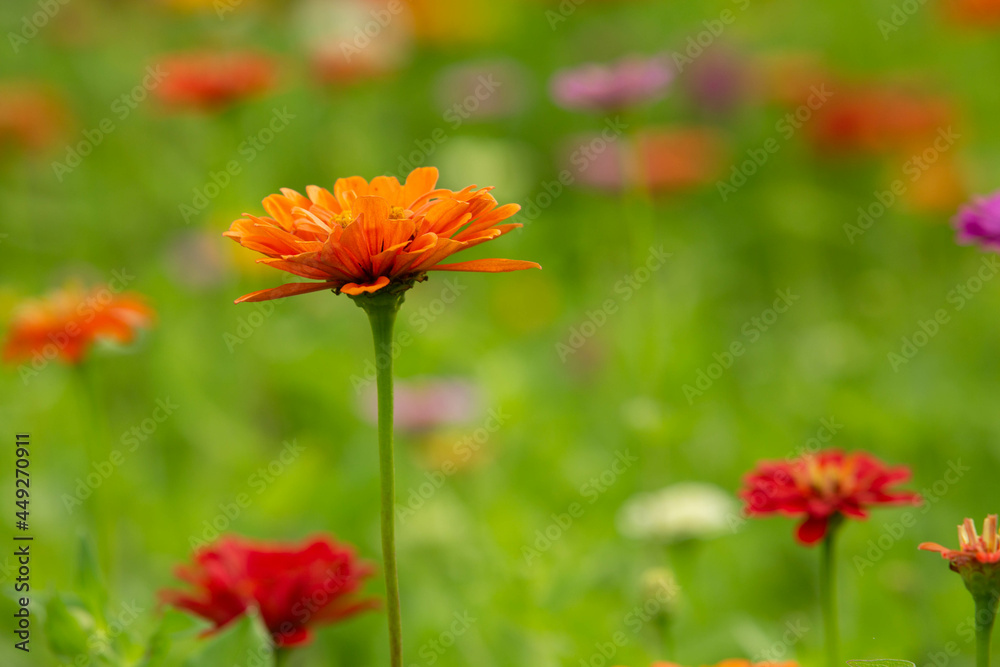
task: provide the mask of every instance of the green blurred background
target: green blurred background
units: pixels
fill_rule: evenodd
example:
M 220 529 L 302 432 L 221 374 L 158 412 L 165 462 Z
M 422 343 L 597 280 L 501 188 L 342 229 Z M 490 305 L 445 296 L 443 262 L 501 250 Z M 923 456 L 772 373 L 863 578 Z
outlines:
M 783 639 L 790 621 L 809 628 L 782 656 L 817 665 L 823 638 L 814 599 L 818 552 L 795 545 L 789 519 L 752 520 L 719 540 L 667 550 L 625 539 L 615 529 L 615 515 L 629 496 L 684 480 L 709 481 L 735 493 L 742 475 L 760 459 L 785 457 L 814 438 L 824 417 L 841 424 L 832 444 L 912 467 L 915 489 L 930 489 L 955 462 L 971 467 L 862 573 L 852 564 L 905 510 L 887 509 L 842 531 L 841 585 L 844 657 L 900 657 L 925 665 L 954 640 L 963 652 L 948 664 L 971 664 L 972 645 L 958 627 L 971 615 L 971 601 L 940 559 L 915 549 L 925 539 L 952 544 L 955 523 L 997 510 L 996 324 L 1000 287 L 990 281 L 959 311 L 947 295 L 980 271 L 983 254 L 954 244 L 949 212 L 894 205 L 852 244 L 842 228 L 884 188 L 902 159 L 823 156 L 797 134 L 735 194 L 723 202 L 711 177 L 698 187 L 653 196 L 652 210 L 618 194 L 571 186 L 518 231 L 460 258 L 499 256 L 539 261 L 544 271 L 492 276 L 460 273 L 461 296 L 425 324 L 417 318 L 446 288 L 440 273 L 410 292 L 398 328 L 415 339 L 397 358 L 397 377 L 461 376 L 482 388 L 479 413 L 432 436 L 398 433 L 398 493 L 403 498 L 428 479 L 428 436 L 455 442 L 483 425 L 491 408 L 507 416 L 472 465 L 452 475 L 398 531 L 407 665 L 600 665 L 596 646 L 625 628 L 646 568 L 670 563 L 683 587 L 676 618 L 677 662 L 698 665 L 733 656 L 752 657 Z M 86 364 L 94 386 L 85 393 L 71 370 L 53 363 L 25 382 L 12 365 L 0 377 L 4 434 L 32 433 L 33 591 L 72 590 L 76 543 L 97 513 L 114 545 L 103 557 L 113 610 L 130 603 L 145 611 L 129 631 L 141 636 L 154 624 L 157 590 L 173 584 L 172 567 L 188 559 L 192 543 L 240 492 L 253 498 L 227 530 L 263 539 L 294 539 L 327 530 L 378 561 L 378 469 L 374 426 L 362 416 L 354 378 L 364 376 L 372 355 L 368 324 L 351 301 L 321 292 L 262 306 L 231 304 L 238 295 L 286 282 L 284 273 L 252 267 L 250 254 L 221 236 L 232 220 L 280 187 L 326 186 L 341 176 L 405 175 L 399 161 L 441 127 L 447 137 L 421 163 L 440 167 L 444 186 L 493 185 L 499 202 L 533 203 L 562 170 L 560 151 L 577 133 L 601 131 L 603 117 L 559 109 L 546 91 L 553 71 L 580 63 L 679 50 L 733 2 L 582 2 L 553 26 L 554 2 L 443 2 L 418 10 L 436 15 L 389 72 L 348 82 L 315 82 L 299 37 L 297 6 L 247 1 L 221 17 L 212 5 L 190 11 L 144 2 L 70 0 L 18 51 L 3 43 L 0 74 L 4 80 L 40 81 L 56 91 L 70 113 L 61 139 L 42 151 L 7 150 L 0 159 L 0 320 L 6 323 L 19 302 L 76 278 L 100 286 L 121 270 L 158 311 L 158 324 L 128 350 L 97 349 Z M 952 152 L 968 193 L 989 193 L 1000 181 L 999 44 L 995 30 L 949 22 L 944 6 L 931 0 L 886 39 L 877 24 L 892 14 L 894 3 L 753 1 L 711 48 L 729 48 L 748 60 L 777 52 L 807 52 L 832 70 L 857 80 L 914 79 L 955 103 L 961 140 Z M 110 108 L 164 52 L 209 48 L 258 49 L 279 59 L 275 89 L 221 113 L 176 113 L 149 98 L 120 120 Z M 628 115 L 631 127 L 696 124 L 715 128 L 728 147 L 719 177 L 769 137 L 787 108 L 749 101 L 727 114 L 707 114 L 690 101 L 678 81 L 666 98 Z M 465 63 L 489 72 L 499 61 L 518 72 L 504 93 L 516 96 L 512 113 L 450 125 L 441 75 Z M 369 614 L 325 630 L 297 659 L 302 666 L 386 664 L 384 616 Z M 114 449 L 127 431 L 152 415 L 159 399 L 178 406 L 77 511 L 68 512 L 61 498 Z M 522 550 L 625 450 L 639 458 L 530 566 Z M 181 211 L 277 108 L 295 118 L 189 222 Z M 565 362 L 557 350 L 646 258 L 650 245 L 672 256 Z M 58 179 L 51 164 L 108 116 L 116 126 L 72 172 Z M 915 357 L 894 370 L 887 357 L 943 307 L 952 317 Z M 693 402 L 683 392 L 734 340 L 748 343 L 746 353 Z M 643 667 L 662 655 L 647 627 L 605 663 Z M 800 299 L 753 343 L 743 331 L 786 288 Z M 53 665 L 37 620 L 29 659 L 12 650 L 9 632 L 0 648 L 3 665 Z M 305 450 L 259 493 L 252 476 L 293 440 Z M 422 652 L 459 614 L 474 616 L 475 623 L 442 655 Z M 4 34 L 18 31 L 40 5 L 6 1 L 0 9 Z M 12 493 L 12 458 L 4 457 L 3 488 Z M 10 535 L 14 509 L 6 503 L 0 521 Z M 4 592 L 10 596 L 12 570 L 4 569 Z

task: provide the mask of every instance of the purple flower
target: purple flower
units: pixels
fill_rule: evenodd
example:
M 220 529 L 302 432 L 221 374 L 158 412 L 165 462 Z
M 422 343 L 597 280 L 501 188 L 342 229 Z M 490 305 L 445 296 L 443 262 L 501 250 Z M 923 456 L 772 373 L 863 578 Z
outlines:
M 1000 190 L 985 197 L 976 197 L 972 202 L 961 208 L 953 221 L 959 232 L 958 241 L 963 244 L 977 244 L 986 249 L 1000 251 Z
M 551 94 L 558 105 L 571 110 L 614 111 L 663 98 L 676 73 L 663 55 L 647 58 L 632 56 L 608 65 L 586 64 L 576 68 L 561 70 L 554 74 L 551 81 Z
M 732 112 L 747 96 L 750 78 L 745 58 L 741 58 L 740 54 L 724 50 L 715 50 L 706 54 L 696 61 L 685 74 L 684 83 L 689 95 L 701 111 L 712 114 L 724 114 Z

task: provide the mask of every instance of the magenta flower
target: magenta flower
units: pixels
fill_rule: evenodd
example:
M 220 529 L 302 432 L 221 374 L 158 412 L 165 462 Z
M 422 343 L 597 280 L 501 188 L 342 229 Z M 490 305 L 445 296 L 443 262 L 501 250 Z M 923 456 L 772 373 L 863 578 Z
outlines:
M 551 93 L 556 103 L 567 109 L 607 112 L 619 110 L 660 99 L 664 96 L 669 85 L 674 80 L 675 72 L 665 57 L 661 56 L 646 58 L 632 56 L 607 65 L 587 64 L 575 68 L 560 70 L 553 75 L 551 82 Z
M 976 197 L 972 202 L 961 208 L 953 221 L 959 233 L 958 241 L 963 244 L 977 244 L 985 249 L 1000 251 L 1000 190 L 985 197 Z

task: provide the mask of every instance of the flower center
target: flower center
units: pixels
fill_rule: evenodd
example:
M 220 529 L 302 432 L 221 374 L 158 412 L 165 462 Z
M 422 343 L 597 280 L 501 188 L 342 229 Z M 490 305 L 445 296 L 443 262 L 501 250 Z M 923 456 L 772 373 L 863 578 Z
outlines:
M 821 462 L 815 457 L 806 458 L 805 467 L 799 469 L 798 481 L 802 485 L 812 489 L 820 495 L 826 498 L 850 494 L 853 463 L 850 459 L 840 462 Z

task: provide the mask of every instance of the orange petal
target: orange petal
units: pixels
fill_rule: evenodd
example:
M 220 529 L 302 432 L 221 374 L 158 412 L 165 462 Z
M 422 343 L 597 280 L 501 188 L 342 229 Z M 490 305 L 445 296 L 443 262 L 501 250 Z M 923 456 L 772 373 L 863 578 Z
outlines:
M 418 199 L 435 188 L 439 175 L 437 168 L 433 167 L 423 167 L 412 170 L 407 177 L 403 190 L 403 197 L 404 205 L 409 208 L 416 203 Z
M 331 282 L 326 282 L 324 283 L 290 283 L 274 288 L 257 291 L 243 296 L 234 301 L 235 303 L 264 301 L 329 289 L 336 289 L 337 283 Z
M 367 196 L 369 187 L 367 182 L 364 178 L 357 176 L 339 179 L 335 182 L 334 191 L 335 197 L 343 208 L 350 208 L 354 199 L 359 196 Z M 352 193 L 353 195 L 347 196 Z
M 458 271 L 489 272 L 505 272 L 535 268 L 542 269 L 540 265 L 534 262 L 521 260 L 499 259 L 480 259 L 451 264 L 433 266 L 426 270 Z
M 313 203 L 334 213 L 342 213 L 342 206 L 335 196 L 327 190 L 314 185 L 309 185 L 306 189 L 309 198 Z
M 358 227 L 364 238 L 368 252 L 372 256 L 382 251 L 388 225 L 388 220 L 390 213 L 390 203 L 382 197 L 366 196 L 357 198 L 351 211 L 358 216 L 358 220 L 345 231 L 345 237 L 352 227 Z
M 312 266 L 298 262 L 294 260 L 289 261 L 279 258 L 265 258 L 257 260 L 257 262 L 263 264 L 288 272 L 301 277 L 311 279 L 326 280 L 330 278 L 329 273 L 318 269 Z
M 391 206 L 403 206 L 404 204 L 402 197 L 402 188 L 395 177 L 379 176 L 372 180 L 369 186 L 368 195 L 384 198 Z

